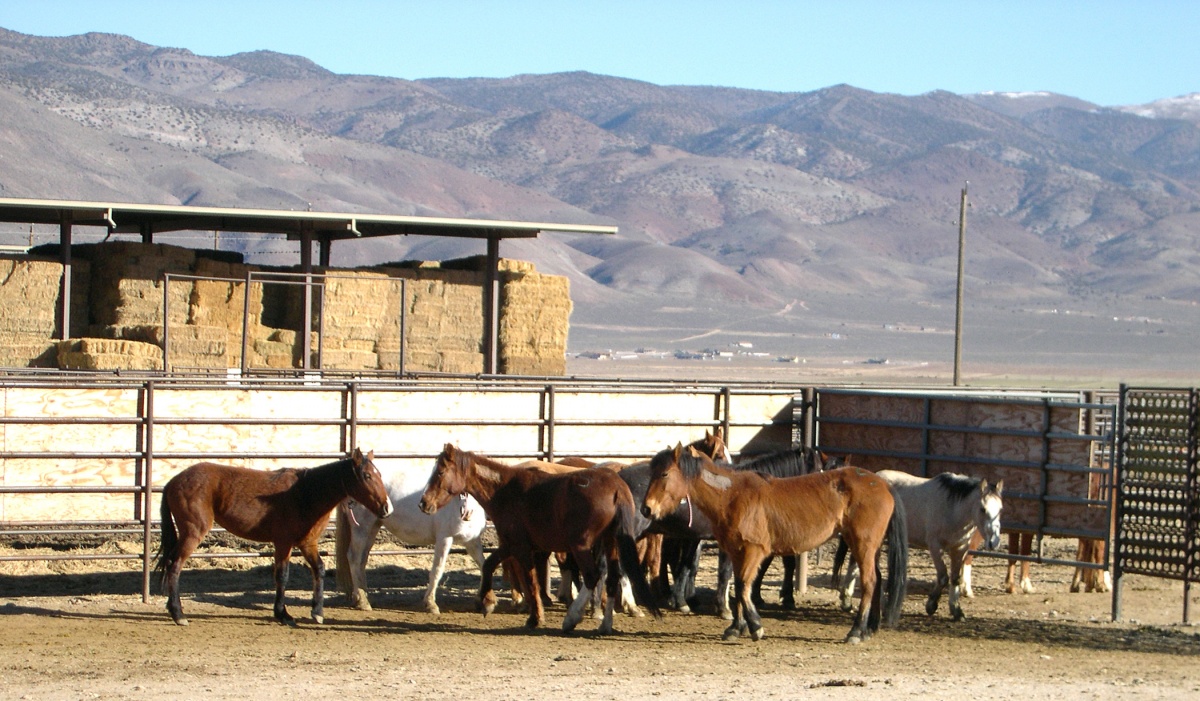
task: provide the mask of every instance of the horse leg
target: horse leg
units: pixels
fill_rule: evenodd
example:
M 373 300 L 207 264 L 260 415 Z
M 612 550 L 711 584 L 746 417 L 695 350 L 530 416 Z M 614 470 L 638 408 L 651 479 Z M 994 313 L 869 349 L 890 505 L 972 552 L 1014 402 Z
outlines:
M 324 620 L 323 615 L 324 589 L 325 565 L 320 555 L 315 537 L 310 541 L 302 542 L 298 547 L 312 574 L 313 580 L 313 594 L 311 608 L 311 613 L 313 621 L 318 624 L 322 624 Z
M 732 562 L 722 549 L 718 555 L 718 580 L 716 592 L 716 600 L 718 615 L 725 620 L 735 621 L 735 612 L 731 609 L 729 592 L 731 582 L 734 578 L 734 571 Z M 733 606 L 736 608 L 736 599 Z
M 289 562 L 291 550 L 291 545 L 284 545 L 276 544 L 273 569 L 276 586 L 276 596 L 274 606 L 274 617 L 279 622 L 291 626 L 295 626 L 296 622 L 286 609 L 284 601 L 286 587 L 289 575 Z
M 949 586 L 949 604 L 951 615 L 955 621 L 961 621 L 964 617 L 959 596 L 965 551 L 957 548 L 953 548 L 948 552 L 950 561 L 949 572 L 950 577 Z
M 444 573 L 447 555 L 449 554 L 453 540 L 451 536 L 444 536 L 436 540 L 429 575 L 428 583 L 423 602 L 426 612 L 436 615 L 440 615 L 440 610 L 436 602 L 436 592 Z
M 206 523 L 180 523 L 180 519 L 174 518 L 178 531 L 178 540 L 173 552 L 163 554 L 165 566 L 163 579 L 167 596 L 166 607 L 176 625 L 186 626 L 190 623 L 183 615 L 179 593 L 179 582 L 183 565 L 198 546 L 211 527 L 211 519 Z
M 858 644 L 868 639 L 872 631 L 871 626 L 872 606 L 879 579 L 878 557 L 879 551 L 877 546 L 873 551 L 868 545 L 860 540 L 850 544 L 854 560 L 858 566 L 861 592 L 859 608 L 855 615 L 852 627 L 845 641 L 850 644 Z
M 581 620 L 588 603 L 592 600 L 593 589 L 598 585 L 600 576 L 595 557 L 591 551 L 584 549 L 576 549 L 571 552 L 576 567 L 579 571 L 581 576 L 581 582 L 578 593 L 570 605 L 563 623 L 563 632 L 571 632 Z M 608 621 L 609 632 L 611 632 L 611 621 Z M 620 572 L 619 566 L 615 571 Z
M 851 558 L 846 564 L 846 569 L 845 574 L 838 586 L 839 605 L 842 611 L 848 612 L 853 610 L 853 595 L 857 585 L 858 575 L 858 567 L 854 559 Z
M 496 598 L 493 588 L 493 577 L 496 567 L 503 561 L 510 577 L 510 585 L 514 593 L 514 601 L 516 601 L 515 593 L 521 589 L 520 577 L 516 576 L 518 567 L 509 558 L 508 549 L 502 544 L 485 559 L 481 569 L 480 592 L 478 603 L 480 609 L 485 616 L 490 615 L 496 606 Z
M 969 542 L 968 549 L 963 558 L 963 565 L 961 578 L 960 591 L 962 595 L 968 598 L 974 598 L 974 594 L 972 586 L 972 572 L 974 556 L 970 551 L 979 549 L 983 543 L 983 536 L 976 529 L 972 534 Z
M 767 553 L 751 548 L 743 551 L 740 566 L 735 562 L 735 592 L 738 609 L 734 622 L 726 632 L 725 639 L 736 637 L 743 631 L 748 629 L 752 641 L 761 640 L 764 636 L 761 619 L 752 599 L 752 584 L 760 569 Z
M 784 576 L 780 596 L 780 603 L 783 609 L 788 610 L 795 610 L 795 602 L 794 593 L 796 589 L 797 563 L 799 558 L 807 558 L 807 554 L 799 555 L 787 555 L 783 557 Z
M 929 543 L 928 550 L 935 569 L 935 582 L 926 602 L 926 611 L 929 616 L 935 615 L 943 592 L 949 583 L 949 578 L 940 545 L 935 542 Z M 951 608 L 952 614 L 957 596 L 956 592 L 951 594 Z
M 355 509 L 355 518 L 359 519 L 359 526 L 350 526 L 350 536 L 346 554 L 348 580 L 346 592 L 349 606 L 365 611 L 372 611 L 366 589 L 365 574 L 369 553 L 382 524 L 375 516 L 363 508 L 361 515 L 354 506 L 343 506 L 342 508 Z M 369 519 L 369 525 L 362 525 Z
M 559 569 L 559 582 L 556 594 L 558 602 L 568 605 L 574 601 L 578 574 L 577 566 L 568 553 L 553 553 Z M 547 595 L 549 590 L 548 557 L 547 558 L 547 568 L 544 581 Z M 548 597 L 544 603 L 549 606 L 552 602 Z
M 1009 534 L 1009 553 L 1027 556 L 1031 554 L 1032 540 L 1032 534 L 1014 532 Z M 1034 590 L 1029 575 L 1029 560 L 1020 560 L 1020 573 L 1019 588 L 1024 593 L 1032 593 Z M 1015 578 L 1017 563 L 1016 559 L 1009 559 L 1006 577 L 1006 591 L 1011 594 L 1016 592 L 1018 588 L 1018 583 Z
M 542 625 L 544 621 L 544 609 L 542 597 L 542 583 L 539 578 L 538 562 L 540 559 L 536 553 L 528 552 L 517 558 L 520 565 L 516 570 L 523 581 L 526 597 L 529 602 L 530 610 L 526 623 L 527 628 L 536 628 Z
M 751 600 L 755 607 L 763 607 L 765 603 L 761 594 L 761 588 L 763 580 L 774 558 L 774 555 L 768 555 L 763 561 L 753 579 L 753 585 L 751 589 Z

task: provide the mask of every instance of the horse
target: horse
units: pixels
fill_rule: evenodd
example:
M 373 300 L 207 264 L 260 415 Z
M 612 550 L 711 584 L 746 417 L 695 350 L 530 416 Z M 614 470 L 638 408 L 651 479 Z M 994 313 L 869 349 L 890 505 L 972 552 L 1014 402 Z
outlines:
M 454 543 L 463 547 L 480 568 L 484 561 L 483 535 L 486 525 L 486 513 L 470 495 L 462 495 L 457 508 L 443 509 L 430 516 L 419 509 L 420 496 L 430 476 L 428 466 L 417 469 L 390 466 L 379 460 L 377 464 L 383 477 L 387 492 L 394 509 L 386 519 L 380 519 L 359 503 L 348 500 L 339 505 L 335 519 L 336 586 L 347 596 L 348 605 L 366 611 L 372 610 L 366 590 L 366 567 L 368 556 L 381 528 L 385 528 L 402 543 L 415 546 L 433 546 L 433 556 L 422 604 L 427 612 L 437 615 L 440 611 L 436 600 L 437 590 L 445 570 L 446 559 Z
M 436 461 L 435 470 L 421 497 L 420 508 L 430 515 L 461 493 L 468 493 L 480 503 L 493 523 L 500 543 L 483 564 L 479 602 L 486 616 L 496 605 L 491 579 L 497 564 L 511 557 L 517 564 L 516 577 L 531 608 L 525 625 L 533 629 L 543 624 L 544 614 L 536 565 L 540 553 L 564 551 L 573 555 L 584 582 L 563 623 L 563 632 L 571 632 L 582 618 L 584 608 L 600 578 L 599 558 L 607 556 L 606 586 L 608 597 L 599 631 L 604 634 L 612 632 L 612 609 L 619 596 L 622 568 L 632 581 L 635 597 L 657 618 L 662 618 L 638 561 L 634 527 L 634 504 L 629 489 L 614 470 L 595 468 L 557 475 L 540 470 L 519 468 L 446 444 Z
M 274 543 L 274 577 L 276 588 L 274 619 L 295 627 L 296 622 L 285 608 L 284 597 L 292 548 L 297 546 L 313 574 L 312 619 L 323 624 L 324 565 L 316 546 L 334 507 L 348 497 L 363 504 L 381 519 L 388 517 L 393 509 L 381 476 L 373 461 L 373 451 L 365 455 L 356 447 L 351 457 L 314 468 L 265 471 L 203 462 L 192 465 L 170 479 L 163 489 L 161 505 L 161 544 L 156 569 L 162 572 L 162 582 L 167 594 L 167 610 L 177 625 L 188 625 L 181 608 L 178 585 L 183 565 L 215 523 L 245 540 Z
M 907 518 L 908 546 L 926 549 L 932 558 L 936 573 L 936 582 L 926 601 L 926 613 L 931 616 L 936 613 L 942 594 L 949 585 L 948 607 L 954 620 L 961 620 L 964 616 L 959 600 L 964 558 L 970 549 L 982 546 L 992 550 L 999 547 L 1003 481 L 991 484 L 982 479 L 951 473 L 943 473 L 929 479 L 893 470 L 880 470 L 876 474 L 892 486 L 894 494 L 903 503 Z M 853 566 L 848 566 L 845 579 L 838 577 L 847 550 L 844 541 L 838 547 L 833 566 L 833 578 L 836 589 L 841 579 L 840 596 L 843 610 L 849 610 L 854 587 Z M 976 533 L 981 537 L 980 543 L 971 546 Z M 949 557 L 949 570 L 943 558 L 943 553 Z
M 863 593 L 861 603 L 845 642 L 860 643 L 878 630 L 882 618 L 888 626 L 898 622 L 907 579 L 907 535 L 903 503 L 893 497 L 890 486 L 872 472 L 850 466 L 797 477 L 773 478 L 753 471 L 737 471 L 718 464 L 696 450 L 679 446 L 659 452 L 651 461 L 651 481 L 642 510 L 649 517 L 660 517 L 675 510 L 684 499 L 710 518 L 718 543 L 732 560 L 735 576 L 734 620 L 722 636 L 729 641 L 748 631 L 755 642 L 765 636 L 760 618 L 749 594 L 748 583 L 754 581 L 767 554 L 798 554 L 812 550 L 839 533 L 845 538 L 862 573 Z M 880 581 L 879 553 L 886 540 L 888 552 L 888 575 L 886 587 Z M 887 588 L 887 602 L 881 598 Z
M 714 539 L 712 528 L 706 516 L 682 505 L 675 512 L 660 519 L 649 519 L 639 514 L 637 526 L 641 539 L 659 535 L 666 539 L 665 555 L 658 570 L 659 589 L 665 592 L 668 605 L 686 614 L 698 606 L 695 596 L 695 580 L 698 569 L 701 541 Z M 828 456 L 806 449 L 787 449 L 756 457 L 735 465 L 734 469 L 763 471 L 778 477 L 795 476 L 824 468 Z M 649 483 L 649 460 L 622 467 L 619 474 L 630 488 L 636 504 L 641 505 Z M 688 445 L 709 457 L 727 463 L 731 462 L 722 432 L 719 428 Z M 729 584 L 733 578 L 732 567 L 722 554 L 720 558 L 717 593 L 717 614 L 726 619 L 733 619 L 728 602 Z M 754 584 L 753 590 L 756 606 L 761 600 L 760 587 L 769 559 Z M 785 558 L 785 578 L 791 582 L 789 574 L 795 570 L 796 557 L 788 554 Z M 790 591 L 783 598 L 791 600 Z

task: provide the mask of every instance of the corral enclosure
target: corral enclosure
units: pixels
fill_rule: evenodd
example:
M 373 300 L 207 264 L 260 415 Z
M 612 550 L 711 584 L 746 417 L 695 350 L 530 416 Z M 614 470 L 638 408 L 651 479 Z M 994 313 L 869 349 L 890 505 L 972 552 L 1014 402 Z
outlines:
M 0 259 L 0 366 L 54 368 L 69 370 L 163 370 L 164 343 L 170 370 L 212 372 L 235 368 L 283 370 L 303 367 L 304 277 L 295 270 L 246 265 L 239 254 L 146 243 L 121 241 L 72 246 L 70 339 L 60 340 L 59 307 L 64 266 L 48 256 L 6 256 Z M 440 263 L 413 261 L 352 270 L 322 269 L 313 274 L 314 322 L 310 362 L 325 370 L 477 374 L 484 371 L 484 260 L 477 257 Z M 500 260 L 497 369 L 505 374 L 563 375 L 571 303 L 567 278 L 538 273 L 530 262 Z

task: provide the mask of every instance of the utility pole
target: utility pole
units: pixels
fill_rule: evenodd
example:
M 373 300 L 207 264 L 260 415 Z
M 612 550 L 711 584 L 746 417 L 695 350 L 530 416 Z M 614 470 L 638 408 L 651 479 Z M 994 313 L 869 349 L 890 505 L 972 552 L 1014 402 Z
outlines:
M 957 286 L 953 380 L 953 385 L 957 387 L 960 383 L 960 375 L 962 343 L 963 296 L 965 237 L 967 201 L 969 181 L 964 183 L 961 193 L 959 225 L 958 234 L 958 257 Z

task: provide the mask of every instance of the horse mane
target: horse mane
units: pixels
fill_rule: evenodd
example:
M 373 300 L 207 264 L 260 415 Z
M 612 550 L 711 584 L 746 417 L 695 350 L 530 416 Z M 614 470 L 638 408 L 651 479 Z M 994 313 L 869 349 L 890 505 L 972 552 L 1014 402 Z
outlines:
M 733 465 L 726 465 L 731 469 L 738 471 L 754 471 L 765 477 L 792 477 L 806 474 L 810 471 L 808 461 L 804 449 L 794 449 L 790 448 L 757 456 Z
M 971 496 L 979 488 L 982 479 L 954 473 L 941 473 L 932 478 L 935 484 L 946 493 L 950 499 L 958 501 L 964 500 Z

